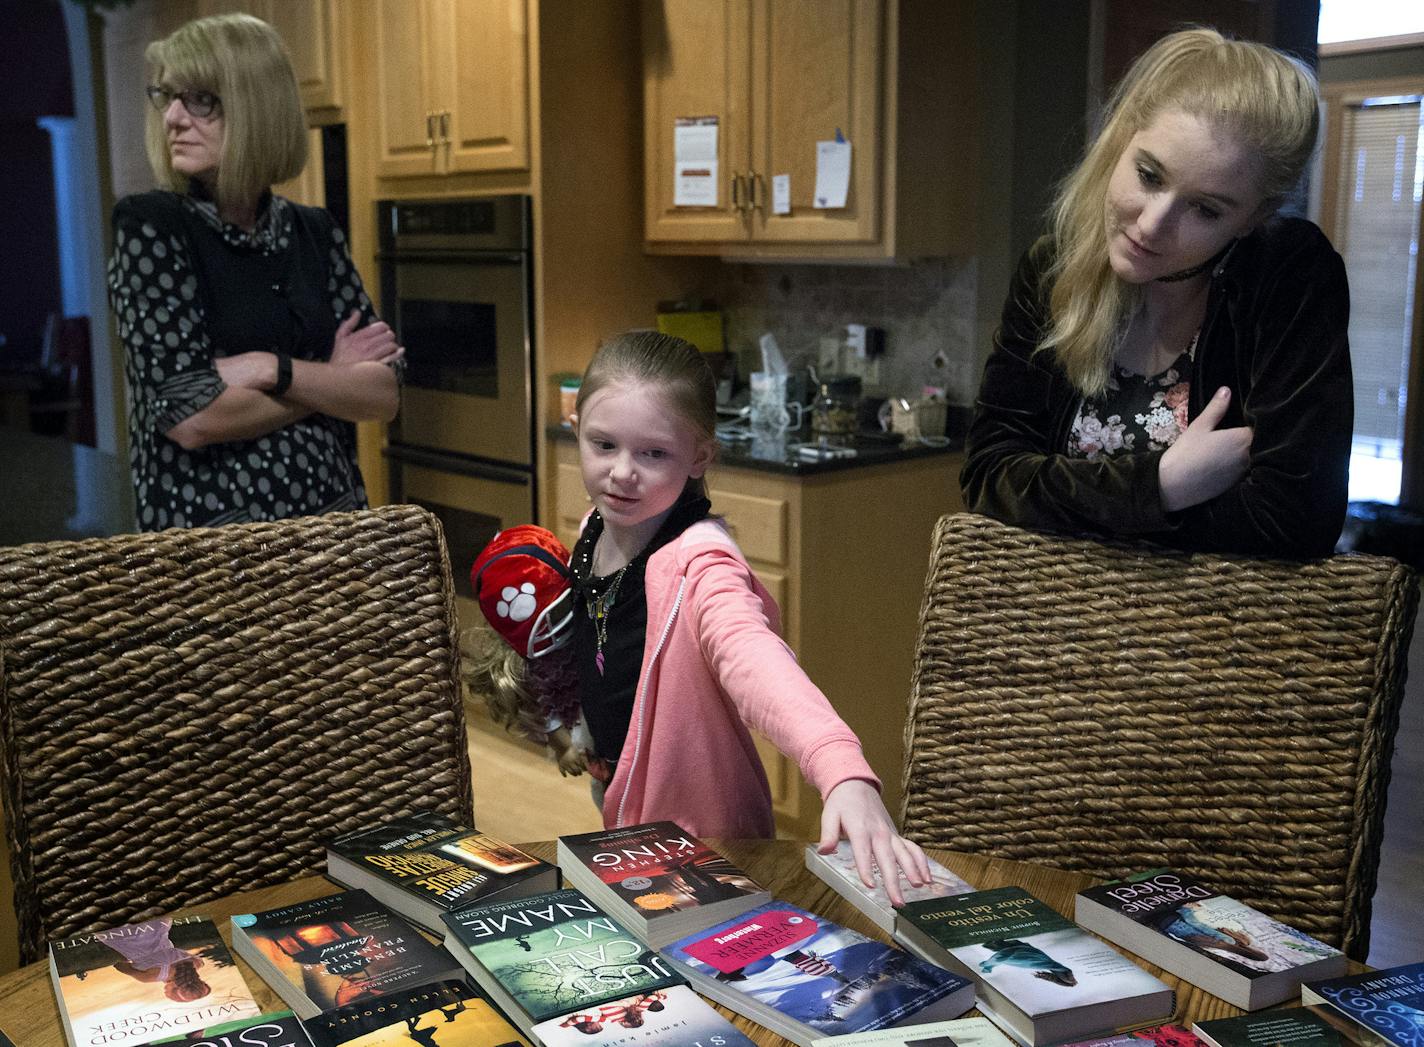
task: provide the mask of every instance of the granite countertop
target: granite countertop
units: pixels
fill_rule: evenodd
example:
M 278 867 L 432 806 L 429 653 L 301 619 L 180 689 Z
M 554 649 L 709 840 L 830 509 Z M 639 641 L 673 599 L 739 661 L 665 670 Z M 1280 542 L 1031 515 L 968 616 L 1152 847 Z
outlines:
M 944 446 L 932 446 L 916 440 L 897 442 L 881 433 L 865 433 L 852 436 L 847 444 L 836 446 L 822 445 L 807 426 L 780 435 L 760 438 L 719 438 L 717 465 L 798 476 L 811 476 L 957 452 L 962 450 L 963 438 L 951 438 Z M 553 426 L 547 430 L 551 439 L 573 442 L 575 436 L 570 428 Z M 846 450 L 854 451 L 849 455 L 841 454 Z

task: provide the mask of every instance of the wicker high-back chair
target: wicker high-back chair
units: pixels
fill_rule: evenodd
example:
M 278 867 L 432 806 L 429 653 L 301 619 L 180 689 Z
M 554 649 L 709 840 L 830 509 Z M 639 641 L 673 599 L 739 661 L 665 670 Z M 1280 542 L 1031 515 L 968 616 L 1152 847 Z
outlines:
M 138 920 L 232 893 L 323 871 L 326 841 L 340 831 L 425 806 L 466 821 L 473 817 L 470 771 L 457 675 L 456 630 L 448 559 L 438 521 L 421 508 L 398 507 L 285 521 L 0 548 L 0 742 L 3 746 L 6 829 L 12 857 L 22 963 L 41 957 L 46 940 Z
M 1162 866 L 1179 869 L 1364 961 L 1368 949 L 1370 904 L 1376 882 L 1389 768 L 1418 593 L 1412 571 L 1387 558 L 1350 555 L 1309 563 L 1257 560 L 1041 534 L 962 513 L 939 520 L 925 589 L 906 735 L 904 834 L 922 844 L 1049 864 L 1107 880 Z

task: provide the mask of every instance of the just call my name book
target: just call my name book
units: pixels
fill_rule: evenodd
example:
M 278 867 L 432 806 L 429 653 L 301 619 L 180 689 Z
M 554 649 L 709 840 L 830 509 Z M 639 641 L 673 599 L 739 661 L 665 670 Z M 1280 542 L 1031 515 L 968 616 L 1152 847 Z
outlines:
M 444 934 L 441 914 L 494 899 L 519 897 L 554 890 L 560 886 L 558 869 L 499 839 L 458 824 L 435 812 L 426 811 L 354 830 L 333 840 L 327 850 L 327 876 L 345 886 L 364 889 L 390 908 L 433 933 Z
M 260 1014 L 260 1009 L 214 924 L 203 916 L 157 918 L 49 943 L 49 966 L 66 1037 L 72 1047 L 118 1047 L 141 1044 Z
M 407 922 L 360 889 L 271 910 L 231 917 L 233 947 L 303 1021 L 329 1011 L 440 981 L 462 979 L 463 972 L 450 956 L 427 940 Z
M 1239 1008 L 1252 1011 L 1296 997 L 1302 981 L 1339 976 L 1348 968 L 1344 954 L 1180 872 L 1156 870 L 1091 888 L 1077 894 L 1075 915 L 1079 924 Z
M 529 1047 L 529 1043 L 488 1001 L 462 981 L 446 981 L 388 995 L 375 1000 L 323 1013 L 302 1023 L 314 1047 L 410 1047 L 416 1043 L 428 1047 Z M 229 1047 L 246 1047 L 237 1042 Z
M 592 833 L 559 837 L 558 862 L 569 884 L 576 887 L 655 948 L 771 900 L 769 893 L 727 858 L 669 820 Z
M 1424 963 L 1415 963 L 1335 979 L 1309 983 L 1302 987 L 1302 1000 L 1341 1028 L 1354 1028 L 1354 1034 L 1362 1039 L 1371 1036 L 1394 1047 L 1424 1047 Z
M 1011 886 L 947 898 L 910 903 L 899 909 L 895 937 L 925 958 L 976 980 L 979 1009 L 1012 1037 L 1032 1047 L 1167 1020 L 1174 1008 L 1174 991 L 1023 889 Z
M 775 901 L 671 944 L 663 953 L 686 974 L 696 990 L 804 1047 L 819 1037 L 866 1032 L 957 1017 L 974 1005 L 974 989 L 971 981 L 789 904 Z
M 527 898 L 489 904 L 446 914 L 443 919 L 448 929 L 445 945 L 497 1005 L 526 1035 L 539 1023 L 630 996 L 661 991 L 685 981 L 658 955 L 576 889 L 565 889 Z

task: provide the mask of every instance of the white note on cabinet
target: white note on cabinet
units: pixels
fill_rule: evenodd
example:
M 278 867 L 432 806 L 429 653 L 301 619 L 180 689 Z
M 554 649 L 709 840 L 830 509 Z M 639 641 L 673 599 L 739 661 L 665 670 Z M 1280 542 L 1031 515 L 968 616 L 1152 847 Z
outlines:
M 814 195 L 814 207 L 820 209 L 841 208 L 846 205 L 850 179 L 852 146 L 850 142 L 841 140 L 817 141 L 816 181 Z
M 719 118 L 715 116 L 676 117 L 674 131 L 674 206 L 716 207 L 718 203 L 718 140 Z

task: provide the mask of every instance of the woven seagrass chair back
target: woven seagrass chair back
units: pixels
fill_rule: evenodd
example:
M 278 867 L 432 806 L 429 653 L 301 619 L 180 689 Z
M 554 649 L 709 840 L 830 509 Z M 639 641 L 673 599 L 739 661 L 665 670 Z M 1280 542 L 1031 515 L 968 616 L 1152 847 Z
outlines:
M 467 821 L 473 817 L 470 771 L 457 673 L 456 632 L 449 564 L 439 523 L 422 508 L 394 507 L 285 521 L 0 548 L 0 715 L 7 839 L 11 848 L 22 963 L 41 958 L 47 940 L 147 918 L 233 893 L 324 871 L 325 843 L 340 830 L 426 806 Z
M 1310 563 L 1256 560 L 1034 533 L 972 514 L 944 516 L 937 526 L 924 596 L 906 734 L 903 831 L 918 843 L 1056 866 L 1107 880 L 1163 866 L 1179 869 L 1364 961 L 1368 947 L 1370 904 L 1376 883 L 1389 767 L 1418 592 L 1412 571 L 1387 558 L 1348 554 Z

